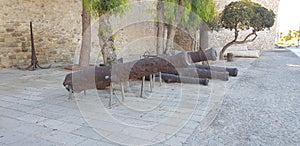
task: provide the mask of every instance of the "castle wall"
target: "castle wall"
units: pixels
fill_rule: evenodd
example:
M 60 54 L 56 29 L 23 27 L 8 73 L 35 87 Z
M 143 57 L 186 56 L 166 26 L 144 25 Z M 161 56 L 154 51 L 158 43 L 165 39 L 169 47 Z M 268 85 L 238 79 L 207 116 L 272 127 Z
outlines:
M 37 57 L 40 63 L 44 63 L 65 62 L 72 63 L 73 61 L 78 62 L 78 52 L 81 42 L 81 11 L 82 9 L 81 0 L 0 0 L 1 3 L 0 8 L 0 39 L 0 68 L 12 67 L 16 65 L 29 65 L 31 54 L 30 37 L 29 22 L 33 21 L 33 30 Z M 124 57 L 131 52 L 140 54 L 148 50 L 155 55 L 156 37 L 156 27 L 154 21 L 154 15 L 149 13 L 155 10 L 153 2 L 149 1 L 145 2 L 139 1 L 133 4 L 132 9 L 128 11 L 121 17 L 113 16 L 112 20 L 113 27 L 116 34 L 116 45 L 119 57 Z M 258 33 L 258 38 L 252 43 L 247 44 L 249 49 L 269 49 L 273 48 L 276 34 L 276 24 L 271 30 Z M 221 48 L 227 42 L 233 39 L 233 32 L 226 30 L 218 32 L 208 32 L 208 37 L 205 41 L 207 47 Z M 95 63 L 99 58 L 100 47 L 97 44 L 97 22 L 93 22 L 94 26 L 91 56 L 91 62 Z M 276 14 L 278 9 L 279 0 L 253 0 L 260 3 L 264 6 L 273 9 Z M 189 45 L 187 46 L 174 46 L 178 48 L 189 48 L 192 44 L 187 38 L 180 40 L 180 38 L 176 38 L 175 42 L 178 45 Z M 217 4 L 218 9 L 223 9 L 225 5 L 233 0 L 215 0 Z M 244 35 L 248 32 L 243 32 Z
M 81 26 L 81 0 L 0 0 L 0 44 L 0 68 L 11 67 L 17 65 L 29 65 L 31 60 L 30 29 L 29 25 L 32 20 L 35 47 L 38 60 L 40 63 L 63 62 L 70 62 L 73 57 L 75 50 L 78 46 L 80 40 Z

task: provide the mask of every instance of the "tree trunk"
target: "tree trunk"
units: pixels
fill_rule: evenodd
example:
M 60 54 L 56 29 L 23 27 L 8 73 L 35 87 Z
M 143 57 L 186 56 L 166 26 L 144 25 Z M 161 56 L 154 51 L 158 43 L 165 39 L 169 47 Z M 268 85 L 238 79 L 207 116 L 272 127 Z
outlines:
M 168 24 L 167 27 L 167 33 L 168 31 L 167 36 L 167 40 L 165 49 L 163 53 L 166 54 L 167 54 L 168 51 L 173 49 L 174 45 L 173 47 L 174 38 L 176 33 L 176 26 L 171 24 Z
M 167 54 L 168 51 L 172 49 L 173 49 L 174 46 L 173 41 L 174 43 L 174 38 L 175 36 L 178 23 L 180 23 L 181 20 L 183 15 L 184 9 L 182 6 L 182 0 L 179 0 L 178 3 L 178 4 L 174 10 L 175 18 L 174 22 L 170 24 L 167 25 L 168 32 L 166 46 L 164 52 L 164 54 Z
M 220 52 L 219 57 L 220 60 L 223 60 L 224 58 L 224 54 L 227 49 L 231 46 L 235 44 L 242 44 L 250 42 L 253 42 L 257 37 L 256 31 L 253 30 L 253 32 L 247 35 L 244 39 L 245 40 L 237 41 L 238 36 L 238 32 L 239 32 L 236 28 L 235 33 L 235 39 L 232 41 L 228 43 L 224 46 Z M 249 40 L 247 39 L 250 38 L 252 36 L 253 36 L 255 37 Z
M 200 49 L 204 49 L 208 48 L 209 45 L 207 44 L 209 43 L 208 36 L 209 27 L 208 26 L 203 20 L 201 23 L 201 25 L 199 33 L 200 40 L 199 41 L 199 51 Z
M 91 22 L 89 13 L 86 9 L 84 5 L 83 7 L 82 16 L 82 43 L 80 53 L 79 64 L 82 68 L 83 67 L 89 66 L 90 55 L 91 45 Z
M 164 5 L 162 1 L 163 0 L 159 0 L 157 6 L 157 20 L 158 18 L 157 25 L 157 46 L 156 51 L 157 55 L 162 54 L 164 49 Z
M 183 68 L 188 66 L 195 61 L 198 62 L 202 60 L 193 60 L 187 59 L 192 55 L 202 53 L 200 52 L 191 52 L 189 53 L 183 52 L 173 56 L 168 56 L 164 58 L 158 57 L 151 58 L 147 58 L 136 61 L 120 64 L 115 64 L 108 66 L 101 66 L 94 69 L 89 69 L 73 73 L 68 74 L 65 78 L 63 85 L 65 86 L 67 90 L 72 90 L 75 92 L 80 92 L 84 90 L 91 89 L 103 89 L 110 85 L 111 82 L 118 83 L 124 82 L 130 80 L 136 80 L 141 78 L 144 76 L 148 76 L 151 74 L 155 74 L 159 72 L 164 72 L 168 73 L 171 72 L 178 75 L 177 68 Z M 207 78 L 211 73 L 205 72 Z M 192 75 L 192 73 L 197 74 L 197 72 L 193 72 L 188 75 Z M 203 56 L 202 54 L 197 56 Z
M 109 15 L 102 15 L 103 21 L 102 18 L 99 22 L 99 33 L 98 35 L 99 39 L 99 43 L 101 47 L 101 51 L 103 59 L 103 64 L 108 65 L 110 65 L 117 61 L 117 56 L 114 49 L 115 49 L 113 36 L 112 36 L 113 34 L 109 18 Z

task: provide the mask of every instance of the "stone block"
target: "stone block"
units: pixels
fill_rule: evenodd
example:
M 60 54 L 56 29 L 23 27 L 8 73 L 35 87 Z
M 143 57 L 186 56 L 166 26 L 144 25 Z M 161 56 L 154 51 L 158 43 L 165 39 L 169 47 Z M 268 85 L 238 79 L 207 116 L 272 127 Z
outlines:
M 11 28 L 7 28 L 6 31 L 8 32 L 12 32 L 16 29 Z
M 9 58 L 7 59 L 13 60 L 11 59 L 16 59 L 16 55 L 11 55 L 7 57 Z
M 226 50 L 231 51 L 247 51 L 248 49 L 249 48 L 245 45 L 234 45 L 236 46 L 231 46 Z
M 250 50 L 246 51 L 225 51 L 225 54 L 224 54 L 226 57 L 227 53 L 233 53 L 233 56 L 236 57 L 245 57 L 254 58 L 258 58 L 260 55 L 260 50 Z

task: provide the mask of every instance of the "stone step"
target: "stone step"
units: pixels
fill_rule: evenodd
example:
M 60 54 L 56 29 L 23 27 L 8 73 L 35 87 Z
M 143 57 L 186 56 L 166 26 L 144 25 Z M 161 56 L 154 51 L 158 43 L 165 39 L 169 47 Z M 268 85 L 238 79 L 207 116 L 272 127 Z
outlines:
M 248 49 L 248 47 L 243 45 L 233 45 L 235 46 L 231 46 L 226 50 L 235 51 L 247 51 Z
M 262 51 L 258 50 L 254 50 L 240 51 L 235 51 L 227 50 L 229 51 L 225 51 L 224 56 L 226 56 L 228 52 L 229 53 L 233 53 L 233 56 L 236 57 L 243 57 L 254 58 L 258 58 L 260 56 L 260 52 Z

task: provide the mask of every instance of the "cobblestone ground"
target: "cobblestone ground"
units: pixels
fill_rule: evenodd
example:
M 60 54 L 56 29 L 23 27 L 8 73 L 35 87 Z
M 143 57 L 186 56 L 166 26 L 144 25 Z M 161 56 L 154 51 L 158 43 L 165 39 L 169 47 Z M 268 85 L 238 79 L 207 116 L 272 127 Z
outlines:
M 220 112 L 209 128 L 204 131 L 195 130 L 193 136 L 190 137 L 185 145 L 281 145 L 299 145 L 300 141 L 300 87 L 300 59 L 294 54 L 287 50 L 276 50 L 263 52 L 261 57 L 252 63 L 248 70 L 240 76 L 236 83 L 231 85 L 226 93 Z

